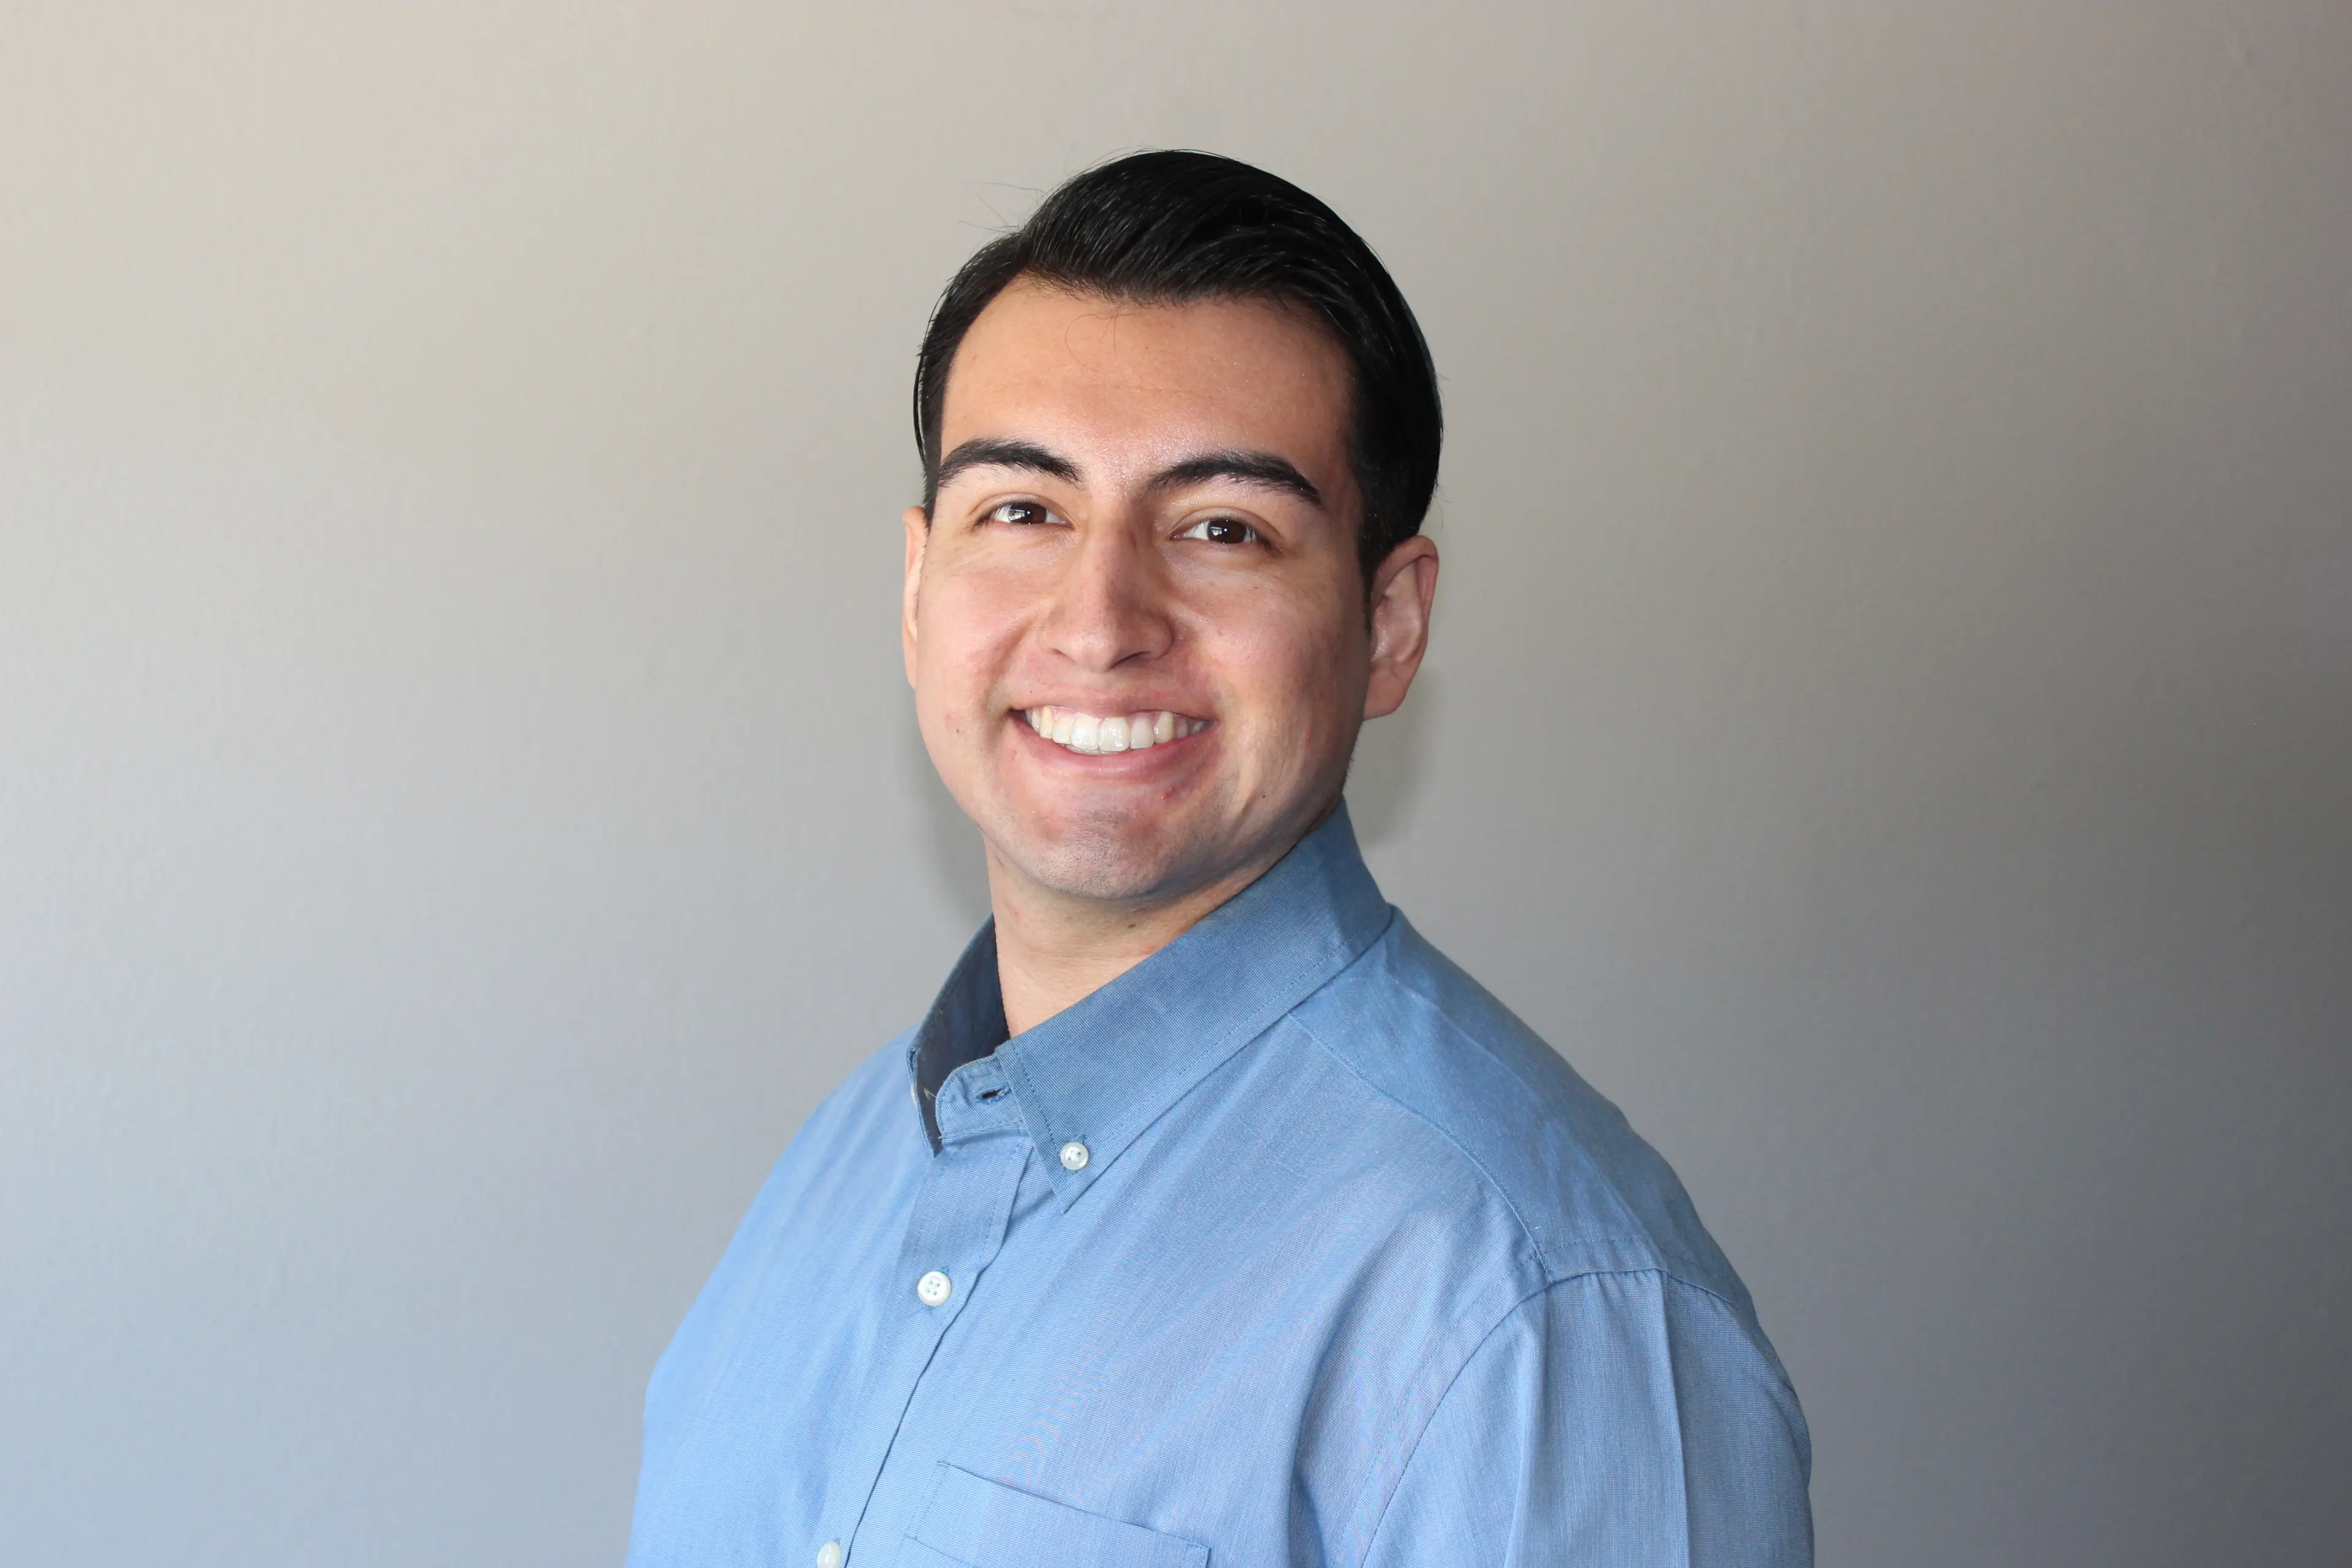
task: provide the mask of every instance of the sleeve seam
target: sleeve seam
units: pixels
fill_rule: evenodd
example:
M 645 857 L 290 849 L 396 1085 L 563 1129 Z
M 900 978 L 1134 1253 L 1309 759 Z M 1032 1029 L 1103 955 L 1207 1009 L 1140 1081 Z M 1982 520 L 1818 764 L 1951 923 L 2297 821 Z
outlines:
M 1445 1390 L 1431 1406 L 1390 1486 L 1358 1563 L 1371 1562 L 1395 1500 L 1413 1466 L 1427 1432 L 1445 1408 L 1462 1377 L 1493 1340 L 1533 1302 L 1565 1286 L 1598 1279 L 1651 1275 L 1706 1295 L 1738 1315 L 1737 1305 L 1704 1285 L 1682 1279 L 1663 1266 L 1633 1268 L 1592 1268 L 1549 1280 L 1514 1301 L 1466 1352 L 1447 1381 Z
M 1371 1562 L 1391 1508 L 1413 1466 L 1427 1432 L 1445 1407 L 1462 1377 L 1488 1344 L 1526 1309 L 1528 1303 L 1547 1294 L 1556 1284 L 1549 1281 L 1514 1301 L 1465 1353 L 1447 1381 L 1444 1391 L 1433 1405 L 1415 1434 L 1381 1503 L 1359 1563 Z

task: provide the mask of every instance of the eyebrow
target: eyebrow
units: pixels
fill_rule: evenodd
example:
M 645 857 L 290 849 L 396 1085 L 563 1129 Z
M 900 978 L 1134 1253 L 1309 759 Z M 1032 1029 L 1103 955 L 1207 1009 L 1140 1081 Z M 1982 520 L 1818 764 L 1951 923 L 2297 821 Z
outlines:
M 1274 453 L 1259 451 L 1225 451 L 1201 455 L 1171 465 L 1154 476 L 1147 488 L 1153 492 L 1162 492 L 1211 479 L 1223 479 L 1291 495 L 1322 510 L 1326 504 L 1319 489 L 1288 460 Z
M 1289 460 L 1271 452 L 1230 450 L 1198 455 L 1162 468 L 1150 479 L 1146 489 L 1156 494 L 1220 479 L 1289 494 L 1322 510 L 1327 505 L 1319 489 Z M 940 462 L 933 485 L 940 490 L 962 473 L 977 468 L 1001 468 L 1042 474 L 1072 484 L 1083 483 L 1080 470 L 1072 461 L 1032 441 L 982 437 L 962 442 Z
M 1080 470 L 1069 460 L 1031 441 L 992 437 L 977 437 L 961 443 L 941 461 L 932 485 L 940 489 L 963 472 L 976 468 L 993 467 L 1039 473 L 1073 484 L 1081 483 Z

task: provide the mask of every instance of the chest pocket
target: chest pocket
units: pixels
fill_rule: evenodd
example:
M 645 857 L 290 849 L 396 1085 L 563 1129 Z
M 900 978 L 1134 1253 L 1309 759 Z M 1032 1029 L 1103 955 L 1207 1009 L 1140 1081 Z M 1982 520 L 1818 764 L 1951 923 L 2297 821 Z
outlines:
M 942 1462 L 931 1498 L 902 1546 L 898 1568 L 1209 1568 L 1210 1550 L 1202 1544 L 1059 1504 L 983 1479 Z

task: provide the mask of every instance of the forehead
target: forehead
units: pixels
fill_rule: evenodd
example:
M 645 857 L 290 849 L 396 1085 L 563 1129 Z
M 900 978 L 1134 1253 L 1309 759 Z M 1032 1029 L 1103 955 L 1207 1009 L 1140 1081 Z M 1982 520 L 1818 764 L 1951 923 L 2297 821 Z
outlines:
M 1070 445 L 1140 447 L 1160 449 L 1240 447 L 1280 451 L 1305 468 L 1344 463 L 1349 382 L 1345 356 L 1321 326 L 1296 310 L 1257 300 L 1213 300 L 1174 304 L 1143 304 L 1053 288 L 1024 279 L 1007 287 L 977 317 L 952 362 L 941 417 L 941 451 L 980 436 L 1055 439 Z

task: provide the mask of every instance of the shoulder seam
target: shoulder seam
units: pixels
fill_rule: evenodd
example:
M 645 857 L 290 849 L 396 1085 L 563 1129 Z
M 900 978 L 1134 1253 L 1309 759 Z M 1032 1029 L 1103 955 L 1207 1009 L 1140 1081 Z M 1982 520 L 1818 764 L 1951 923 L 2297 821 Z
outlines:
M 1539 1264 L 1547 1285 L 1552 1279 L 1552 1261 L 1519 1207 L 1482 1160 L 1455 1136 L 1421 1110 L 1375 1083 L 1297 1016 L 1297 1009 L 1286 1017 L 1321 1050 L 1370 1092 L 1402 1111 L 1452 1146 L 1505 1205 Z
M 1399 968 L 1393 978 L 1399 987 L 1420 1000 L 1452 1030 L 1467 1041 L 1486 1059 L 1530 1094 L 1539 1094 L 1537 1086 L 1529 1082 L 1516 1067 L 1491 1048 L 1486 1040 L 1464 1026 L 1448 1011 L 1438 995 L 1416 982 L 1415 978 Z M 1622 1218 L 1631 1218 L 1622 1201 L 1612 1184 L 1610 1190 Z M 1551 1051 L 1549 1042 L 1536 1037 L 1544 1048 Z M 1627 1237 L 1642 1240 L 1648 1245 L 1647 1237 Z M 1490 996 L 1498 1007 L 1503 1004 Z M 1516 1022 L 1516 1015 L 1510 1015 Z
M 1458 1138 L 1422 1110 L 1372 1081 L 1346 1054 L 1336 1048 L 1299 1015 L 1307 1011 L 1304 1002 L 1285 1017 L 1368 1089 L 1410 1116 L 1454 1147 L 1504 1204 L 1538 1262 L 1547 1283 L 1571 1278 L 1582 1273 L 1616 1271 L 1608 1269 L 1565 1270 L 1547 1248 L 1509 1192 L 1482 1159 Z M 1437 998 L 1398 973 L 1393 982 L 1430 1008 L 1434 1016 L 1531 1096 L 1538 1089 L 1448 1014 Z M 1635 1230 L 1627 1234 L 1583 1238 L 1589 1243 L 1622 1242 L 1645 1247 L 1665 1270 L 1673 1260 L 1657 1247 L 1655 1238 Z M 1629 1218 L 1622 1199 L 1612 1191 L 1611 1196 L 1622 1219 Z

